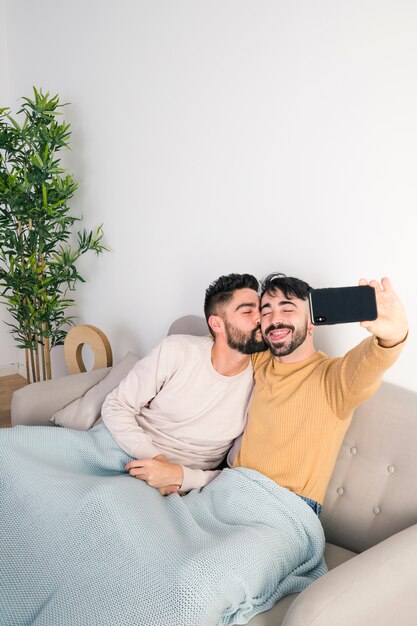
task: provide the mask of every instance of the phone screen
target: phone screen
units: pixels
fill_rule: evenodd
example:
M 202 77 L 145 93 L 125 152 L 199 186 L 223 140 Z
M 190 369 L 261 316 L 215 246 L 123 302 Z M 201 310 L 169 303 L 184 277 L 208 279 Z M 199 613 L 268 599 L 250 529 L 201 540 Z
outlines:
M 345 323 L 376 320 L 377 316 L 377 310 L 375 292 L 373 287 L 368 285 L 364 286 L 336 288 L 313 289 L 309 294 L 309 299 L 311 319 L 314 325 L 324 325 Z

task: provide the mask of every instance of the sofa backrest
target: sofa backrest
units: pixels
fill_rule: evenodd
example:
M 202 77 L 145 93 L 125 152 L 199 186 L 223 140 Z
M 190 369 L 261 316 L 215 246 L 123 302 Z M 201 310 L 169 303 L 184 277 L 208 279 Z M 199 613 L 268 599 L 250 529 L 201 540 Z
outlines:
M 167 335 L 179 334 L 186 334 L 198 336 L 204 336 L 210 334 L 206 321 L 203 317 L 194 315 L 186 315 L 175 320 L 170 326 L 168 330 Z
M 351 425 L 345 436 L 327 492 L 321 517 L 327 541 L 356 552 L 360 552 L 376 544 L 395 533 L 417 522 L 417 393 L 389 383 L 384 382 L 374 396 L 356 409 Z

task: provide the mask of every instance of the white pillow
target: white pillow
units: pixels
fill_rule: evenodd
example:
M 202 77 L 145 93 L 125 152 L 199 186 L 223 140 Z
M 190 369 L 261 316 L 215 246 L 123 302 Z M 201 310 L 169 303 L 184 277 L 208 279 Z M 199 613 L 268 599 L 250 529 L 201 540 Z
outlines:
M 49 420 L 59 426 L 79 430 L 87 430 L 91 428 L 100 417 L 103 403 L 106 397 L 127 375 L 140 358 L 130 351 L 117 365 L 113 366 L 107 375 L 97 384 L 88 390 L 82 397 L 78 398 L 53 414 Z

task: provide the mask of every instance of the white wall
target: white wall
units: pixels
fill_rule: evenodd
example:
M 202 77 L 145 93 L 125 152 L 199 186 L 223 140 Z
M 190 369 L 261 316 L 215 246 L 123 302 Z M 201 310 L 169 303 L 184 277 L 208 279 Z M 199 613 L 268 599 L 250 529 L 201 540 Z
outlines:
M 10 374 L 16 368 L 11 366 L 17 364 L 19 359 L 19 352 L 15 345 L 13 340 L 4 322 L 12 322 L 12 318 L 7 312 L 4 306 L 0 304 L 0 376 L 3 374 Z M 8 106 L 9 100 L 9 71 L 7 38 L 7 27 L 6 0 L 0 0 L 0 109 L 4 106 Z
M 172 319 L 187 313 L 200 313 L 205 286 L 223 272 L 251 272 L 261 277 L 274 269 L 304 278 L 316 287 L 355 284 L 360 277 L 390 276 L 407 307 L 412 325 L 417 313 L 415 230 L 417 143 L 417 93 L 415 69 L 417 58 L 417 4 L 410 0 L 354 0 L 347 2 L 296 0 L 214 0 L 203 2 L 188 0 L 131 0 L 58 3 L 48 0 L 9 0 L 7 21 L 11 101 L 30 93 L 33 83 L 73 103 L 65 111 L 73 130 L 73 150 L 67 161 L 81 184 L 73 207 L 89 228 L 103 222 L 110 251 L 101 258 L 89 257 L 80 266 L 89 282 L 77 291 L 79 322 L 98 325 L 109 336 L 117 361 L 129 348 L 143 354 L 164 335 Z M 320 348 L 337 355 L 366 335 L 357 325 L 318 330 Z M 417 346 L 413 327 L 408 346 L 386 379 L 417 390 L 414 372 Z M 57 375 L 63 367 L 62 352 L 55 357 Z

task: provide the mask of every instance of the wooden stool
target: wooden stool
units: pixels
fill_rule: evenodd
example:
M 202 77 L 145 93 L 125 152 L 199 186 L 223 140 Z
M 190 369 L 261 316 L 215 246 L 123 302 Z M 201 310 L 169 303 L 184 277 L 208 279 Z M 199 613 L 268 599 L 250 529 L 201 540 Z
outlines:
M 68 370 L 70 374 L 78 373 L 86 371 L 82 356 L 82 349 L 84 344 L 89 345 L 93 352 L 94 358 L 93 370 L 108 367 L 112 365 L 112 352 L 110 344 L 106 336 L 101 330 L 94 326 L 90 325 L 80 325 L 70 329 L 66 336 L 64 343 L 64 355 Z

